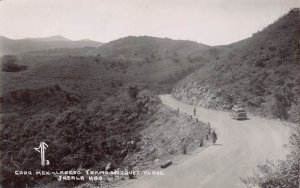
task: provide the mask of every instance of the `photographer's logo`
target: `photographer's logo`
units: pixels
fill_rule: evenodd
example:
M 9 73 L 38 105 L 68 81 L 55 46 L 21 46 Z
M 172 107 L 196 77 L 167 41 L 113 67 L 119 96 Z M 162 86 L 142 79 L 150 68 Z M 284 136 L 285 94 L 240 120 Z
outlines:
M 41 165 L 43 166 L 48 165 L 50 164 L 49 160 L 45 160 L 45 150 L 48 148 L 46 147 L 50 147 L 44 142 L 40 142 L 40 144 L 38 148 L 34 148 L 36 151 L 40 153 L 41 157 Z

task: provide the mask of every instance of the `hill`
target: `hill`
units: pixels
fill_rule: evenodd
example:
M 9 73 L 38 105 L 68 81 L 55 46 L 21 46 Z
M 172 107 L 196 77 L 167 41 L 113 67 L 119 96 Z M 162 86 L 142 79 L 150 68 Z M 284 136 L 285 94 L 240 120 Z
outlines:
M 55 36 L 43 38 L 35 38 L 19 39 L 15 40 L 0 36 L 0 56 L 3 55 L 14 55 L 27 52 L 45 50 L 59 48 L 57 49 L 68 48 L 73 48 L 94 47 L 98 47 L 102 45 L 102 43 L 94 41 L 86 41 L 88 40 L 80 41 L 73 41 L 68 39 L 61 36 Z
M 130 58 L 141 59 L 143 60 L 147 58 L 150 61 L 155 61 L 159 60 L 163 58 L 175 58 L 178 56 L 186 56 L 197 52 L 201 53 L 201 52 L 210 48 L 210 46 L 191 41 L 183 40 L 174 40 L 167 38 L 161 38 L 146 36 L 129 36 L 127 37 L 121 38 L 104 44 L 99 48 L 71 49 L 63 49 L 65 50 L 55 49 L 47 50 L 47 54 L 56 55 L 63 55 L 67 54 L 72 55 L 81 55 L 85 56 L 90 55 L 100 55 L 106 57 Z M 27 54 L 40 55 L 45 53 L 45 51 L 35 51 Z M 90 40 L 82 40 L 83 42 Z
M 160 38 L 145 36 L 138 37 L 132 36 L 122 38 L 108 43 L 102 46 L 99 50 L 100 53 L 106 56 L 114 56 L 117 54 L 121 56 L 129 57 L 146 58 L 157 60 L 164 58 L 172 58 L 170 57 L 176 58 L 176 56 L 186 56 L 192 53 L 200 51 L 207 50 L 209 46 L 195 42 L 191 41 L 178 40 L 174 40 L 167 38 Z
M 299 9 L 293 9 L 289 13 L 278 20 L 261 31 L 253 34 L 253 36 L 242 41 L 226 46 L 216 47 L 210 50 L 212 54 L 206 54 L 207 59 L 210 63 L 203 67 L 180 82 L 173 91 L 173 95 L 180 99 L 193 104 L 204 106 L 209 108 L 228 109 L 234 104 L 244 105 L 251 112 L 267 116 L 290 120 L 299 122 L 300 100 L 299 96 L 300 92 L 300 46 L 299 42 L 300 34 L 300 30 Z
M 0 135 L 1 159 L 0 184 L 7 188 L 13 184 L 20 187 L 39 184 L 42 188 L 44 184 L 55 182 L 48 187 L 74 187 L 76 182 L 58 182 L 46 177 L 24 177 L 16 182 L 13 172 L 19 167 L 33 171 L 40 168 L 39 156 L 32 152 L 32 147 L 43 140 L 49 145 L 47 158 L 52 162 L 48 170 L 75 170 L 86 169 L 103 170 L 108 163 L 124 171 L 128 165 L 134 162 L 139 170 L 156 164 L 158 160 L 164 160 L 181 153 L 183 145 L 188 145 L 194 148 L 200 143 L 194 140 L 203 139 L 208 132 L 207 125 L 189 118 L 182 114 L 178 114 L 163 106 L 156 94 L 170 92 L 175 83 L 202 65 L 200 61 L 189 59 L 190 50 L 202 52 L 210 48 L 194 42 L 146 37 L 130 37 L 112 42 L 99 48 L 58 49 L 32 52 L 16 55 L 6 55 L 1 58 L 0 86 L 1 90 L 0 107 Z M 19 148 L 21 142 L 23 147 Z
M 154 165 L 158 165 L 156 161 L 164 161 L 181 153 L 183 145 L 187 145 L 191 149 L 196 148 L 199 144 L 199 139 L 204 138 L 208 133 L 208 127 L 204 123 L 191 120 L 186 116 L 176 113 L 161 105 L 160 99 L 148 91 L 138 91 L 134 95 L 130 90 L 120 91 L 114 96 L 103 99 L 96 98 L 88 103 L 84 103 L 79 97 L 64 90 L 57 85 L 55 86 L 36 89 L 19 90 L 9 93 L 1 98 L 1 115 L 0 124 L 1 130 L 0 134 L 1 158 L 0 184 L 5 187 L 9 187 L 13 185 L 17 187 L 26 187 L 26 185 L 39 185 L 36 187 L 45 187 L 50 183 L 49 187 L 73 187 L 79 183 L 75 181 L 56 181 L 55 177 L 39 176 L 24 176 L 16 181 L 13 172 L 21 168 L 33 171 L 40 168 L 39 156 L 32 152 L 32 146 L 38 145 L 41 139 L 49 145 L 47 152 L 47 160 L 51 161 L 51 165 L 45 168 L 50 171 L 56 171 L 77 170 L 82 172 L 87 169 L 102 171 L 109 162 L 113 169 L 125 170 L 129 164 L 135 164 L 137 169 L 141 170 Z
M 37 51 L 15 56 L 15 63 L 19 66 L 26 66 L 26 70 L 21 72 L 9 73 L 1 71 L 0 75 L 2 80 L 1 87 L 4 92 L 8 92 L 16 89 L 29 88 L 34 88 L 46 85 L 53 85 L 59 83 L 63 87 L 67 87 L 77 91 L 84 95 L 92 95 L 96 93 L 99 95 L 111 91 L 115 92 L 120 86 L 124 86 L 129 84 L 136 85 L 160 92 L 170 92 L 175 83 L 202 65 L 202 61 L 189 59 L 189 54 L 198 51 L 200 54 L 210 48 L 209 47 L 198 43 L 187 41 L 179 41 L 149 37 L 129 37 L 105 44 L 99 48 L 83 48 L 73 49 Z M 9 59 L 14 59 L 2 57 L 2 64 Z M 21 77 L 23 82 L 18 82 Z M 85 53 L 90 50 L 91 52 Z

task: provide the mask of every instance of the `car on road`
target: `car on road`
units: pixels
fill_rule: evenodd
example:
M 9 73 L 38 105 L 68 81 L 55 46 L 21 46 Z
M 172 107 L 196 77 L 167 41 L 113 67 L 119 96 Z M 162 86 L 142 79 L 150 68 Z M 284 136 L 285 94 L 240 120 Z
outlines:
M 230 116 L 231 118 L 237 120 L 244 120 L 248 118 L 245 109 L 239 106 L 235 106 L 231 109 Z

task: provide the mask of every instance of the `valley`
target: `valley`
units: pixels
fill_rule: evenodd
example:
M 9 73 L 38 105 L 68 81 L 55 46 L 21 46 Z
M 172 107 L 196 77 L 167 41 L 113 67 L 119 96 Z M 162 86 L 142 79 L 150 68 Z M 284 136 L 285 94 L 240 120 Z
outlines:
M 300 85 L 300 46 L 299 42 L 300 30 L 299 9 L 293 9 L 272 24 L 248 38 L 228 45 L 220 46 L 211 46 L 187 40 L 177 40 L 147 36 L 129 36 L 106 43 L 88 40 L 73 41 L 61 36 L 55 36 L 44 38 L 9 39 L 5 37 L 0 38 L 1 49 L 0 96 L 0 163 L 2 167 L 0 173 L 0 182 L 2 187 L 32 187 L 37 188 L 58 187 L 92 187 L 117 185 L 131 187 L 222 187 L 226 188 L 254 186 L 266 187 L 270 185 L 291 187 L 299 185 L 299 163 Z M 48 143 L 47 158 L 51 164 L 44 169 L 51 171 L 64 170 L 126 170 L 133 165 L 136 170 L 160 169 L 163 164 L 177 157 L 184 156 L 186 160 L 169 166 L 163 170 L 164 176 L 140 176 L 136 179 L 121 178 L 98 182 L 55 181 L 55 176 L 39 177 L 21 176 L 16 182 L 14 172 L 19 170 L 34 171 L 41 168 L 40 157 L 32 148 L 42 142 Z M 231 119 L 229 113 L 234 105 L 238 105 L 246 109 L 249 119 L 241 121 Z M 213 140 L 211 131 L 215 131 L 218 138 L 216 144 L 212 144 Z M 205 140 L 205 145 L 198 152 L 201 141 Z M 275 160 L 270 164 L 265 160 Z

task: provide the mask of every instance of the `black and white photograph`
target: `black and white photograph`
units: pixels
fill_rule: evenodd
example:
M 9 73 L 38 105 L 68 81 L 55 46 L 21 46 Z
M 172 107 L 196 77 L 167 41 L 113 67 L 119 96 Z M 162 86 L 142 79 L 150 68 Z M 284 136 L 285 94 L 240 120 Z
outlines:
M 295 0 L 7 0 L 0 0 L 0 188 L 300 188 L 300 0 Z

